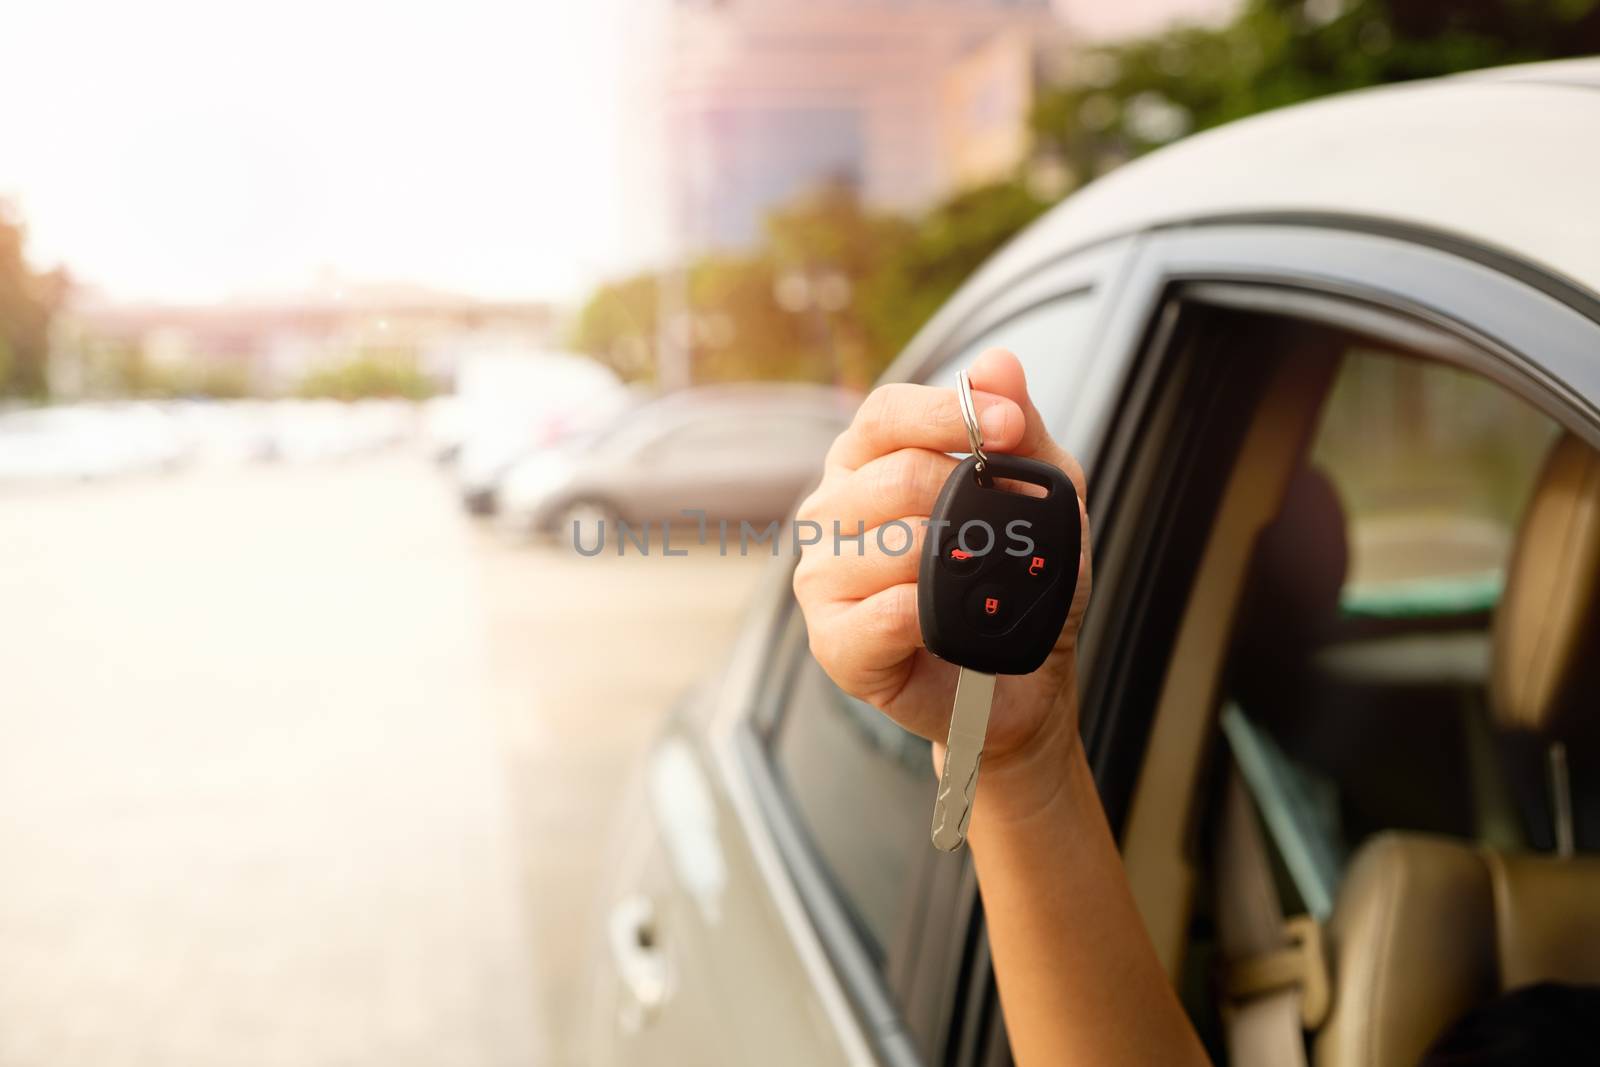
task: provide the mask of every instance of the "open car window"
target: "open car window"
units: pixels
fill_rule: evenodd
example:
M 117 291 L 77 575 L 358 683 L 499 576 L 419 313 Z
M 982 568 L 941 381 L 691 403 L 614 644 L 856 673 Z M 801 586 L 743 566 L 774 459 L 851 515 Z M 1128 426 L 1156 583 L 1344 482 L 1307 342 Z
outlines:
M 1302 900 L 1325 918 L 1346 860 L 1363 841 L 1384 830 L 1414 830 L 1503 845 L 1525 845 L 1538 813 L 1517 809 L 1498 748 L 1487 699 L 1492 619 L 1517 528 L 1557 429 L 1554 421 L 1495 383 L 1446 365 L 1357 345 L 1343 353 L 1302 466 L 1293 476 L 1281 508 L 1256 545 L 1234 645 L 1223 727 L 1256 800 L 1275 830 Z

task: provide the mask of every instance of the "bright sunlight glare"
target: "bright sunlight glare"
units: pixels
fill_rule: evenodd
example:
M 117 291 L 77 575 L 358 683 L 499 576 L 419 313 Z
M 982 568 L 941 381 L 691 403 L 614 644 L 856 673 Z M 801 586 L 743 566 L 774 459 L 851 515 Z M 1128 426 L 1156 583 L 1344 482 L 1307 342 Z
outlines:
M 306 290 L 335 278 L 411 283 L 500 298 L 564 297 L 650 252 L 652 237 L 637 206 L 648 195 L 633 153 L 642 138 L 628 107 L 628 39 L 639 31 L 636 5 L 617 0 L 506 1 L 282 0 L 253 4 L 212 0 L 54 0 L 9 11 L 0 90 L 0 196 L 14 200 L 29 228 L 31 257 L 41 268 L 63 263 L 77 279 L 115 299 L 188 302 Z

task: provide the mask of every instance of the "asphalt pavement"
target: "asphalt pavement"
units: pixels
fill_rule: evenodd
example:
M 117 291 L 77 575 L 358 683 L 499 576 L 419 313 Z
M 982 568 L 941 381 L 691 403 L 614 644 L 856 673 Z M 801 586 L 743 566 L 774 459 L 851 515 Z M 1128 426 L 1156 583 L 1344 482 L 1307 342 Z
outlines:
M 212 470 L 0 495 L 0 1067 L 100 1065 L 582 1065 L 578 1012 L 606 875 L 604 841 L 630 770 L 669 700 L 716 661 L 763 564 L 698 552 L 686 559 L 584 558 L 556 548 L 512 545 L 462 515 L 442 474 L 409 454 L 315 465 Z

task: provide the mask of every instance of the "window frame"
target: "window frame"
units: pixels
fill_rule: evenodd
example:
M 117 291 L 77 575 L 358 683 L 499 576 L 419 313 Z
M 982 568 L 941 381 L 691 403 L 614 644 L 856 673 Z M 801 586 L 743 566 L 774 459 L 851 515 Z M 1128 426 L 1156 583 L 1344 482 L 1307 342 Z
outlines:
M 1170 342 L 1178 307 L 1215 306 L 1284 316 L 1341 333 L 1368 337 L 1490 381 L 1591 443 L 1600 442 L 1599 387 L 1592 352 L 1600 349 L 1600 330 L 1586 308 L 1560 300 L 1547 289 L 1425 245 L 1397 249 L 1393 238 L 1370 234 L 1284 233 L 1276 226 L 1155 235 L 1143 252 L 1139 278 L 1127 296 L 1126 336 L 1139 336 L 1139 354 L 1122 385 L 1122 399 L 1110 415 L 1106 448 L 1093 483 L 1100 489 L 1097 540 L 1127 536 L 1119 526 L 1139 529 L 1161 509 L 1137 500 L 1137 487 L 1127 483 L 1133 460 L 1143 449 L 1162 447 L 1142 435 L 1152 396 L 1178 356 Z M 1118 645 L 1137 641 L 1144 624 L 1138 611 L 1106 606 L 1140 572 L 1161 564 L 1160 558 L 1133 556 L 1103 570 L 1097 558 L 1097 598 L 1102 608 L 1086 624 L 1084 727 L 1090 756 L 1115 833 L 1123 837 L 1132 794 L 1155 725 L 1149 718 L 1132 720 L 1103 675 Z M 1189 840 L 1199 840 L 1200 784 L 1183 802 Z
M 1600 448 L 1600 361 L 1589 354 L 1600 350 L 1600 326 L 1587 313 L 1521 278 L 1427 245 L 1372 232 L 1276 224 L 1221 224 L 1152 234 L 1142 246 L 1108 332 L 1107 345 L 1129 342 L 1139 354 L 1131 360 L 1106 359 L 1127 366 L 1118 401 L 1101 409 L 1104 452 L 1096 457 L 1090 507 L 1098 543 L 1116 537 L 1139 502 L 1128 500 L 1127 477 L 1135 454 L 1150 443 L 1141 439 L 1156 388 L 1174 356 L 1168 349 L 1180 300 L 1286 316 L 1394 344 L 1494 382 Z M 1120 834 L 1127 811 L 1112 798 L 1127 795 L 1140 763 L 1119 752 L 1118 708 L 1100 673 L 1107 659 L 1099 646 L 1138 626 L 1134 619 L 1112 619 L 1104 609 L 1085 620 L 1083 730 L 1113 830 Z M 1128 575 L 1153 565 L 1148 559 L 1105 568 L 1097 557 L 1096 599 L 1103 604 Z

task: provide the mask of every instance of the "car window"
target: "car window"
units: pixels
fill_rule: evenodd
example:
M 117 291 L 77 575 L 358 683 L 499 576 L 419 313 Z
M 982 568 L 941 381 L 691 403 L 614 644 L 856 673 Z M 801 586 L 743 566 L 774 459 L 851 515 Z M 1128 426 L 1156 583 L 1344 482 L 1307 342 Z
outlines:
M 1231 691 L 1220 718 L 1231 751 L 1266 822 L 1300 907 L 1326 919 L 1349 859 L 1363 842 L 1386 829 L 1424 832 L 1517 849 L 1540 846 L 1546 819 L 1542 796 L 1519 796 L 1518 782 L 1530 777 L 1515 748 L 1498 730 L 1488 705 L 1489 631 L 1517 527 L 1558 428 L 1555 422 L 1494 382 L 1444 364 L 1356 346 L 1344 352 L 1304 464 L 1277 519 L 1262 536 L 1235 647 Z M 1335 582 L 1337 596 L 1325 597 L 1316 587 Z
M 1347 613 L 1381 615 L 1481 610 L 1494 605 L 1510 543 L 1538 465 L 1556 433 L 1554 422 L 1492 382 L 1449 366 L 1356 349 L 1345 356 L 1312 448 L 1312 463 L 1332 478 L 1347 517 L 1351 559 L 1341 601 Z
M 709 413 L 704 416 L 675 425 L 660 436 L 652 446 L 662 453 L 691 452 L 733 447 L 750 441 L 752 437 L 760 432 L 761 427 L 755 417 Z
M 953 388 L 959 371 L 967 368 L 986 349 L 997 346 L 1011 351 L 1021 360 L 1028 380 L 1030 392 L 1043 411 L 1056 410 L 1060 405 L 1048 402 L 1070 388 L 1076 376 L 1087 364 L 1100 301 L 1096 299 L 1096 289 L 1086 288 L 1064 294 L 1031 307 L 1005 319 L 962 347 L 956 355 L 927 377 L 926 384 Z
M 754 448 L 768 454 L 811 455 L 820 460 L 833 436 L 842 428 L 842 424 L 818 415 L 782 412 L 742 412 L 737 414 L 711 415 L 677 425 L 660 436 L 650 447 L 661 457 L 716 454 L 731 457 Z
M 881 966 L 885 963 L 910 877 L 926 848 L 932 785 L 929 743 L 895 726 L 876 709 L 843 693 L 806 651 L 795 670 L 771 756 L 810 843 L 828 873 L 870 956 Z
M 1197 303 L 1177 306 L 1169 357 L 1140 369 L 1155 380 L 1149 409 L 1113 431 L 1132 444 L 1125 513 L 1106 525 L 1125 540 L 1159 528 L 1146 550 L 1111 559 L 1097 590 L 1118 643 L 1098 646 L 1085 701 L 1093 731 L 1126 729 L 1130 754 L 1091 735 L 1099 773 L 1131 783 L 1131 798 L 1107 801 L 1121 827 L 1128 870 L 1158 949 L 1173 965 L 1184 1000 L 1220 1063 L 1224 1033 L 1215 980 L 1220 927 L 1239 912 L 1222 904 L 1249 891 L 1220 838 L 1225 783 L 1236 773 L 1261 827 L 1283 913 L 1329 920 L 1353 858 L 1379 835 L 1399 831 L 1513 852 L 1550 850 L 1551 800 L 1545 750 L 1499 722 L 1488 700 L 1494 611 L 1516 533 L 1559 427 L 1505 384 L 1433 358 L 1442 346 L 1411 353 L 1287 313 L 1265 314 Z M 1186 862 L 1195 862 L 1196 894 L 1169 891 Z M 1278 511 L 1259 531 L 1249 513 L 1265 506 Z M 1195 722 L 1219 723 L 1218 733 L 1184 732 Z M 1138 663 L 1137 670 L 1112 673 L 1105 664 Z

